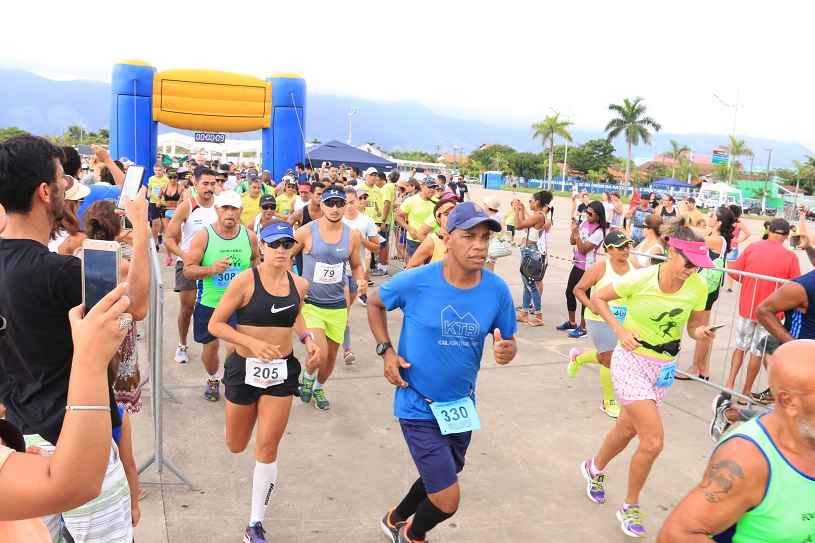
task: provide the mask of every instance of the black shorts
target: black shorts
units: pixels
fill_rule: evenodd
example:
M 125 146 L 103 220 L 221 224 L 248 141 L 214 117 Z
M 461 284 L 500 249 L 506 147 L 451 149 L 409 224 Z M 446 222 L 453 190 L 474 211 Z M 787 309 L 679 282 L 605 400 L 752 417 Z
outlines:
M 709 292 L 707 298 L 705 306 L 705 311 L 710 311 L 715 302 L 717 301 L 719 296 L 720 288 L 717 288 L 714 292 Z
M 380 235 L 385 239 L 380 243 L 380 247 L 384 247 L 388 245 L 389 238 L 390 232 L 390 224 L 378 224 Z
M 301 369 L 301 365 L 293 353 L 289 354 L 287 361 L 288 377 L 283 383 L 265 388 L 254 387 L 245 383 L 246 367 L 246 358 L 234 352 L 225 360 L 223 382 L 225 386 L 225 398 L 236 405 L 250 405 L 257 402 L 261 395 L 280 397 L 285 397 L 294 395 L 298 387 L 298 380 Z
M 163 218 L 166 210 L 166 207 L 155 204 L 151 202 L 148 207 L 148 217 L 149 221 L 157 220 Z
M 207 344 L 218 339 L 209 332 L 208 327 L 211 317 L 214 312 L 214 309 L 196 302 L 193 313 L 193 330 L 194 340 L 198 343 L 203 344 Z M 234 314 L 228 319 L 227 324 L 234 328 L 237 326 L 237 316 Z
M 197 290 L 197 281 L 195 280 L 187 279 L 183 274 L 183 261 L 177 261 L 175 265 L 175 285 L 174 292 L 189 291 L 193 291 Z

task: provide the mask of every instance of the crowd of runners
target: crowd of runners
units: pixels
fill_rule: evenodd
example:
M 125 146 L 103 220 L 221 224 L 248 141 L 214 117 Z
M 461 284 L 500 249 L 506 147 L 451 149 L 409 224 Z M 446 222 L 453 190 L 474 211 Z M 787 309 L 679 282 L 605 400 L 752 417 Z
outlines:
M 552 192 L 542 190 L 505 206 L 494 194 L 473 202 L 464 179 L 413 172 L 406 175 L 332 165 L 295 164 L 280 181 L 252 165 L 218 164 L 198 155 L 169 167 L 157 163 L 140 194 L 118 211 L 115 206 L 128 162 L 113 160 L 101 146 L 86 174 L 78 153 L 33 136 L 18 136 L 0 143 L 0 396 L 7 413 L 0 429 L 0 541 L 130 541 L 141 514 L 129 418 L 141 409 L 137 322 L 147 317 L 150 242 L 173 272 L 178 301 L 176 363 L 193 365 L 189 339 L 201 345 L 203 399 L 225 403 L 225 444 L 231 453 L 242 453 L 255 433 L 251 504 L 243 541 L 265 543 L 267 511 L 278 486 L 278 452 L 294 401 L 330 411 L 329 384 L 338 356 L 346 366 L 356 363 L 348 313 L 355 302 L 366 306 L 369 327 L 388 382 L 395 387 L 394 413 L 419 477 L 383 513 L 379 525 L 391 543 L 424 542 L 434 527 L 456 515 L 461 500 L 460 477 L 473 432 L 481 428 L 475 386 L 485 348 L 499 365 L 511 363 L 519 349 L 514 339 L 520 326 L 545 327 L 541 298 L 551 255 L 553 224 L 568 224 L 571 268 L 564 292 L 566 321 L 553 327 L 575 341 L 565 371 L 573 378 L 585 364 L 598 364 L 602 411 L 616 422 L 594 450 L 575 456 L 575 480 L 594 504 L 606 503 L 606 467 L 637 438 L 629 464 L 626 496 L 615 512 L 622 532 L 636 538 L 647 536 L 639 497 L 664 443 L 660 406 L 676 378 L 709 381 L 709 358 L 720 324 L 710 321 L 721 290 L 741 282 L 734 352 L 724 389 L 715 399 L 709 432 L 718 443 L 700 483 L 675 508 L 658 534 L 658 541 L 815 542 L 815 270 L 802 275 L 796 254 L 787 246 L 793 226 L 780 217 L 767 223 L 761 240 L 747 244 L 751 233 L 735 205 L 702 212 L 691 198 L 636 194 L 628 205 L 615 192 L 597 199 L 575 191 L 569 217 L 555 215 Z M 82 308 L 82 246 L 85 239 L 121 242 L 121 284 L 86 314 Z M 507 283 L 495 270 L 497 262 L 517 255 L 523 295 L 515 301 Z M 815 261 L 804 219 L 797 226 L 798 245 Z M 387 313 L 398 309 L 402 317 L 398 337 L 389 328 Z M 748 351 L 747 377 L 740 392 L 733 390 Z M 694 350 L 690 368 L 676 368 L 678 354 Z M 770 387 L 760 392 L 752 389 L 765 366 Z

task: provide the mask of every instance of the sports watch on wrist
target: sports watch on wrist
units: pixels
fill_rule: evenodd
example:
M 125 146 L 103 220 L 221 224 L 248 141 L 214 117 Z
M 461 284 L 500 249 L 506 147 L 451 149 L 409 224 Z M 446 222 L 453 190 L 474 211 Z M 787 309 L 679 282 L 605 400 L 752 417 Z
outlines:
M 380 356 L 384 356 L 388 349 L 392 348 L 393 346 L 391 342 L 390 341 L 386 341 L 381 343 L 377 344 L 376 349 L 376 354 Z

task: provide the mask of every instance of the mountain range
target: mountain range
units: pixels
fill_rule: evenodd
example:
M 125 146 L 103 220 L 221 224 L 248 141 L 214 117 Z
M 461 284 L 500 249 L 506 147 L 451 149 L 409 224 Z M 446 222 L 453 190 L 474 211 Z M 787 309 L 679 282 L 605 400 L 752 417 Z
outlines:
M 327 141 L 333 139 L 346 140 L 348 128 L 348 112 L 357 107 L 359 112 L 352 119 L 352 133 L 355 144 L 371 142 L 384 149 L 419 149 L 431 152 L 450 151 L 455 147 L 468 153 L 484 143 L 501 143 L 522 151 L 541 151 L 540 141 L 533 140 L 530 126 L 506 125 L 444 116 L 419 103 L 406 101 L 390 102 L 324 94 L 308 93 L 306 114 L 306 138 Z M 103 82 L 83 80 L 61 81 L 48 79 L 27 71 L 0 69 L 0 127 L 16 126 L 32 133 L 54 135 L 62 134 L 69 125 L 80 124 L 91 132 L 109 126 L 110 86 Z M 729 139 L 723 134 L 682 134 L 661 132 L 654 135 L 651 146 L 637 146 L 633 152 L 635 159 L 643 160 L 670 148 L 670 140 L 674 139 L 690 147 L 695 153 L 710 154 L 713 148 L 726 143 Z M 812 152 L 799 143 L 752 137 L 743 137 L 755 154 L 755 169 L 761 169 L 766 162 L 766 148 L 773 148 L 772 167 L 789 167 L 793 160 L 799 160 Z M 576 143 L 605 136 L 602 132 L 575 128 L 571 132 Z M 624 142 L 615 140 L 618 155 L 625 155 Z M 260 137 L 257 133 L 235 134 L 239 139 Z M 176 130 L 162 125 L 159 132 Z

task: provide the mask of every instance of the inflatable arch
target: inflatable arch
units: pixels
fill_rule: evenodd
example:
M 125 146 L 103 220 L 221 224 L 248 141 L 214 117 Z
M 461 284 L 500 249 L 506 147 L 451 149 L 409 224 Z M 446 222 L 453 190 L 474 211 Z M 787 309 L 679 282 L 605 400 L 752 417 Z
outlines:
M 180 129 L 220 132 L 243 132 L 262 129 L 262 167 L 271 171 L 273 179 L 278 180 L 297 162 L 304 162 L 305 146 L 304 142 L 306 86 L 304 78 L 291 74 L 279 74 L 263 80 L 250 76 L 218 71 L 183 69 L 156 72 L 156 68 L 140 61 L 125 61 L 113 67 L 111 86 L 110 147 L 112 157 L 126 156 L 150 172 L 156 160 L 158 122 Z

